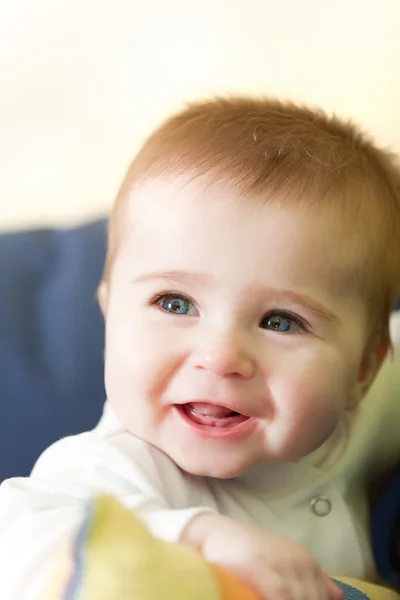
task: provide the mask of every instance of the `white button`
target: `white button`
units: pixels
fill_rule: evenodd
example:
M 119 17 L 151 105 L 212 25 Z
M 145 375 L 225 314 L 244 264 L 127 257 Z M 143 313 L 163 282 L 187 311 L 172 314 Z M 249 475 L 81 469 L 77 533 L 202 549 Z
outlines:
M 327 496 L 319 495 L 314 497 L 311 501 L 311 507 L 314 514 L 319 517 L 325 517 L 330 513 L 332 508 L 332 504 L 330 500 Z

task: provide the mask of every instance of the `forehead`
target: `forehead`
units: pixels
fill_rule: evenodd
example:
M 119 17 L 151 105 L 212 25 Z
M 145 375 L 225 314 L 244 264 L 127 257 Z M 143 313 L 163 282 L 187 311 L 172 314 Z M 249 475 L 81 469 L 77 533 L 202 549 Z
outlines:
M 248 280 L 271 276 L 278 280 L 280 276 L 290 276 L 294 284 L 302 285 L 316 280 L 327 283 L 345 291 L 354 280 L 355 269 L 360 270 L 362 255 L 358 238 L 343 231 L 331 214 L 309 209 L 296 207 L 294 202 L 283 201 L 278 197 L 248 196 L 244 197 L 227 186 L 215 184 L 206 184 L 197 180 L 187 183 L 177 178 L 169 179 L 163 178 L 136 187 L 128 203 L 125 241 L 122 245 L 127 253 L 140 257 L 140 268 L 149 268 L 212 271 L 217 278 L 233 272 L 245 274 Z

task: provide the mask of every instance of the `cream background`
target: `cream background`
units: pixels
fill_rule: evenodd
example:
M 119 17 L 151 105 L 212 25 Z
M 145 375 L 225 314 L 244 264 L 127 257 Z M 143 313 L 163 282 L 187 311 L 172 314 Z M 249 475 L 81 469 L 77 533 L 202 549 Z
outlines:
M 400 151 L 400 1 L 393 0 L 186 0 L 0 0 L 0 229 L 58 223 L 67 224 L 101 214 L 108 210 L 129 160 L 151 127 L 185 100 L 215 93 L 238 92 L 262 92 L 309 101 L 346 116 L 354 117 L 382 143 Z

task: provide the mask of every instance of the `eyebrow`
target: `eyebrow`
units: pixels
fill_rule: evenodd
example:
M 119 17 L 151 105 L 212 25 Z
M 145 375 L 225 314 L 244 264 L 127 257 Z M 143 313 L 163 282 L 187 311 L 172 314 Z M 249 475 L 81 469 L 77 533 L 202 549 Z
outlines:
M 268 293 L 278 300 L 292 302 L 297 305 L 314 314 L 320 318 L 339 327 L 343 324 L 342 319 L 336 314 L 322 304 L 306 296 L 295 293 L 295 292 L 269 288 Z
M 341 318 L 321 303 L 304 295 L 298 294 L 289 290 L 283 290 L 275 288 L 254 288 L 254 292 L 261 293 L 265 296 L 276 301 L 293 303 L 327 322 L 337 326 L 341 326 L 343 322 Z M 184 284 L 189 285 L 191 284 L 204 285 L 211 288 L 216 279 L 204 273 L 196 272 L 189 272 L 178 270 L 172 270 L 168 271 L 163 271 L 146 273 L 132 279 L 132 283 L 156 283 L 162 281 L 170 282 L 176 284 Z
M 160 281 L 167 281 L 179 284 L 201 284 L 210 286 L 214 280 L 213 278 L 205 274 L 197 272 L 189 272 L 178 270 L 174 270 L 170 271 L 153 272 L 141 275 L 140 275 L 132 280 L 132 283 L 152 283 Z

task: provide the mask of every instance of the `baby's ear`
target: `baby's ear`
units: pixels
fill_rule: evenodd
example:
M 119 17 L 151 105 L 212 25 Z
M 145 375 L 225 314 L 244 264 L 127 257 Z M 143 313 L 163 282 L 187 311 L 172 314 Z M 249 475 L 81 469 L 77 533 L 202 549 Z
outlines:
M 102 280 L 97 289 L 97 299 L 102 312 L 104 318 L 105 318 L 107 314 L 108 304 L 108 295 L 109 291 L 108 289 L 108 285 L 106 281 Z
M 360 402 L 367 392 L 374 380 L 387 354 L 390 344 L 388 335 L 381 334 L 373 343 L 369 344 L 362 359 L 359 369 L 357 379 L 349 399 L 349 407 L 354 407 Z

